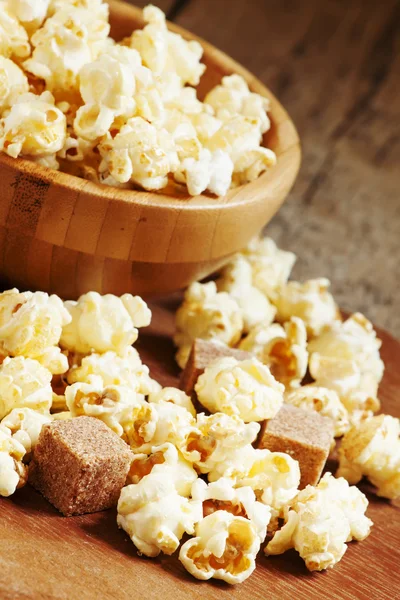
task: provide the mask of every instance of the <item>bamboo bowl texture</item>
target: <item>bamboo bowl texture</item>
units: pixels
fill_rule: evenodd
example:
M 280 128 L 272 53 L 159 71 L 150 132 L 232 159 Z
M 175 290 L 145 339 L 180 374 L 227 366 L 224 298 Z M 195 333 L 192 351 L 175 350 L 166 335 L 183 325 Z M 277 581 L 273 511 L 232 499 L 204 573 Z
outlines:
M 283 107 L 266 87 L 239 64 L 203 40 L 199 40 L 204 48 L 204 62 L 208 66 L 199 88 L 200 97 L 220 81 L 222 76 L 236 72 L 244 77 L 253 91 L 270 98 L 272 127 L 265 137 L 265 143 L 277 153 L 277 166 L 254 182 L 232 190 L 223 198 L 201 195 L 194 198 L 174 189 L 173 194 L 123 190 L 95 184 L 71 175 L 47 169 L 26 160 L 0 155 L 0 281 L 3 287 L 17 286 L 21 289 L 42 290 L 57 294 L 66 299 L 73 299 L 90 290 L 121 295 L 126 292 L 147 295 L 155 295 L 179 289 L 210 274 L 227 262 L 232 255 L 247 244 L 275 214 L 283 202 L 293 184 L 299 168 L 301 155 L 299 140 L 295 127 Z M 143 26 L 142 10 L 118 1 L 110 1 L 112 30 L 111 34 L 117 41 L 128 35 L 134 28 Z M 186 39 L 199 39 L 171 23 L 171 29 L 180 32 Z

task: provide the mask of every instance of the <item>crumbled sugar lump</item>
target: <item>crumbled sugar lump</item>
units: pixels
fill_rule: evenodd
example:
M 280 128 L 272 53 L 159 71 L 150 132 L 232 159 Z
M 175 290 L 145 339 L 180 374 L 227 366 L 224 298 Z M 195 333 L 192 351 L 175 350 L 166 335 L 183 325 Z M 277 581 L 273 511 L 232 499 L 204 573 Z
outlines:
M 264 549 L 267 555 L 281 554 L 293 547 L 298 552 L 305 562 L 307 568 L 311 571 L 320 571 L 333 567 L 340 561 L 347 549 L 346 543 L 354 539 L 360 541 L 365 539 L 370 533 L 372 522 L 365 514 L 368 505 L 368 501 L 364 494 L 355 487 L 349 485 L 344 478 L 335 479 L 330 473 L 326 473 L 316 487 L 308 486 L 293 500 L 285 517 L 285 524 L 274 536 Z
M 375 487 L 377 495 L 383 497 L 394 500 L 400 497 L 400 420 L 384 414 L 368 419 L 360 424 L 352 427 L 343 438 L 339 451 L 339 467 L 336 476 L 345 478 L 352 484 L 358 483 L 365 475 Z
M 91 181 L 125 189 L 137 188 L 154 191 L 166 188 L 173 180 L 193 197 L 203 193 L 224 197 L 230 188 L 253 181 L 276 164 L 275 152 L 263 146 L 263 134 L 270 129 L 270 100 L 251 91 L 240 75 L 225 76 L 200 102 L 196 89 L 205 70 L 202 45 L 195 40 L 187 41 L 180 34 L 169 31 L 164 13 L 152 4 L 143 9 L 144 27 L 133 31 L 130 37 L 117 43 L 110 37 L 109 5 L 102 0 L 2 0 L 0 19 L 0 123 L 0 150 L 15 158 L 21 156 L 48 168 L 74 173 Z
M 13 437 L 11 431 L 1 423 L 0 425 L 0 496 L 7 497 L 13 494 L 17 488 L 22 487 L 27 482 L 27 470 L 25 466 L 22 462 L 25 454 L 25 448 L 18 440 Z

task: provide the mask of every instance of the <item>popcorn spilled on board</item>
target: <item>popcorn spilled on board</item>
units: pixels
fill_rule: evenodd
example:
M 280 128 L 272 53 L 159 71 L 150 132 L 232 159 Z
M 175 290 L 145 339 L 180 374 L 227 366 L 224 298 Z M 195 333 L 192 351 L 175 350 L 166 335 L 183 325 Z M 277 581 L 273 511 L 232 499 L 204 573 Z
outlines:
M 117 43 L 110 37 L 109 6 L 102 0 L 0 0 L 0 150 L 14 158 L 20 157 L 106 185 L 130 189 L 161 190 L 171 183 L 185 190 L 192 196 L 206 192 L 222 197 L 231 188 L 254 180 L 277 163 L 274 152 L 262 146 L 262 136 L 270 128 L 268 99 L 250 91 L 244 79 L 238 75 L 227 76 L 200 101 L 196 88 L 206 68 L 202 62 L 203 48 L 197 41 L 186 41 L 178 34 L 168 31 L 164 12 L 150 4 L 143 11 L 145 28 L 133 31 L 130 37 Z
M 270 239 L 256 239 L 223 269 L 215 282 L 191 284 L 176 315 L 177 360 L 184 367 L 195 341 L 201 339 L 203 364 L 188 394 L 174 387 L 163 388 L 154 380 L 132 344 L 137 340 L 140 328 L 150 324 L 151 313 L 143 299 L 126 294 L 121 297 L 90 292 L 72 303 L 44 293 L 20 293 L 16 288 L 0 294 L 0 399 L 0 495 L 8 496 L 24 485 L 39 448 L 34 484 L 52 499 L 52 478 L 46 477 L 54 453 L 46 453 L 46 443 L 58 448 L 57 435 L 67 436 L 69 421 L 84 440 L 86 420 L 105 430 L 121 447 L 120 487 L 104 491 L 103 502 L 118 498 L 118 525 L 127 533 L 140 554 L 152 557 L 179 551 L 179 560 L 191 575 L 204 581 L 214 577 L 232 584 L 243 582 L 256 569 L 256 557 L 262 545 L 266 556 L 280 554 L 294 547 L 312 572 L 334 567 L 342 558 L 350 542 L 367 538 L 373 522 L 365 515 L 369 501 L 354 484 L 367 476 L 379 495 L 393 500 L 400 496 L 400 420 L 388 415 L 374 415 L 380 407 L 377 392 L 384 368 L 379 353 L 380 343 L 369 321 L 358 313 L 343 321 L 325 279 L 303 283 L 288 281 L 295 256 L 278 249 Z M 57 484 L 55 503 L 69 514 L 85 510 L 72 504 L 69 486 Z M 337 474 L 321 473 L 335 438 L 342 437 Z M 85 499 L 85 489 L 79 503 L 86 511 L 98 509 L 95 498 Z M 272 450 L 265 445 L 269 441 L 286 443 L 287 452 Z M 72 461 L 81 446 L 72 438 L 68 461 Z M 101 485 L 110 486 L 106 464 Z M 216 358 L 203 350 L 211 342 Z M 195 359 L 190 359 L 187 368 L 200 368 Z M 289 417 L 302 414 L 301 423 Z M 303 439 L 295 434 L 301 426 Z M 191 537 L 181 545 L 184 534 Z

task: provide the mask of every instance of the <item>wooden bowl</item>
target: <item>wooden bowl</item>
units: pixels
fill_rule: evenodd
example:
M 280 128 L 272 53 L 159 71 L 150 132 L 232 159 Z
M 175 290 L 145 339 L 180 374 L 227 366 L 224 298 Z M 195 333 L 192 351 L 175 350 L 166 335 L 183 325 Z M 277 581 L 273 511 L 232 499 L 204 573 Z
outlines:
M 267 88 L 239 64 L 206 42 L 199 40 L 204 48 L 204 59 L 207 69 L 200 84 L 200 97 L 220 81 L 223 75 L 238 73 L 244 77 L 253 91 L 270 98 L 272 127 L 265 138 L 265 143 L 276 152 L 278 160 L 276 167 L 253 182 L 232 190 L 223 198 L 201 195 L 194 198 L 182 193 L 174 194 L 124 190 L 95 184 L 77 177 L 45 168 L 26 160 L 0 155 L 0 279 L 3 286 L 15 285 L 22 289 L 43 290 L 73 299 L 90 290 L 119 294 L 129 292 L 146 295 L 153 295 L 179 289 L 214 272 L 261 230 L 278 210 L 293 184 L 299 168 L 301 155 L 298 134 L 287 113 Z M 141 10 L 122 2 L 110 1 L 112 36 L 118 40 L 130 34 L 133 29 L 143 25 Z M 199 39 L 171 23 L 170 28 L 188 39 Z

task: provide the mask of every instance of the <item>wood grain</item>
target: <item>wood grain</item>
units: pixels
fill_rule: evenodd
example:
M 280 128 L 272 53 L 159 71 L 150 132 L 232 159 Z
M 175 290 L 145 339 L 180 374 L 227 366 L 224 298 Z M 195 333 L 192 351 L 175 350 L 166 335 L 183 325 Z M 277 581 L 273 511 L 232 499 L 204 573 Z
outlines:
M 280 557 L 266 558 L 261 552 L 256 571 L 244 584 L 234 587 L 218 582 L 199 582 L 190 577 L 176 558 L 163 556 L 153 560 L 138 557 L 134 547 L 127 536 L 117 528 L 115 510 L 79 517 L 63 518 L 38 494 L 28 486 L 8 499 L 0 499 L 0 599 L 5 600 L 131 600 L 181 600 L 198 599 L 217 600 L 225 599 L 314 600 L 392 600 L 398 597 L 400 574 L 398 567 L 400 559 L 400 506 L 375 498 L 367 486 L 362 486 L 370 500 L 369 515 L 375 523 L 370 536 L 363 542 L 350 544 L 342 561 L 330 572 L 310 574 L 305 568 L 303 562 L 293 550 Z M 153 325 L 147 330 L 142 330 L 137 347 L 144 362 L 150 366 L 151 374 L 164 385 L 177 385 L 179 373 L 173 358 L 174 351 L 171 338 L 173 332 L 176 301 L 172 298 L 153 307 Z M 383 340 L 382 354 L 386 364 L 386 371 L 380 393 L 384 411 L 400 417 L 400 373 L 398 367 L 400 359 L 400 344 L 385 332 L 378 332 Z
M 324 275 L 332 280 L 334 293 L 341 305 L 351 311 L 362 310 L 373 320 L 400 336 L 400 314 L 397 308 L 396 282 L 400 268 L 399 235 L 400 223 L 399 182 L 400 138 L 400 1 L 392 0 L 377 3 L 372 0 L 254 0 L 247 2 L 240 0 L 193 0 L 186 3 L 176 19 L 179 24 L 204 37 L 250 69 L 274 92 L 288 110 L 299 130 L 303 151 L 302 170 L 292 193 L 267 230 L 277 242 L 301 256 L 293 275 L 300 279 Z

